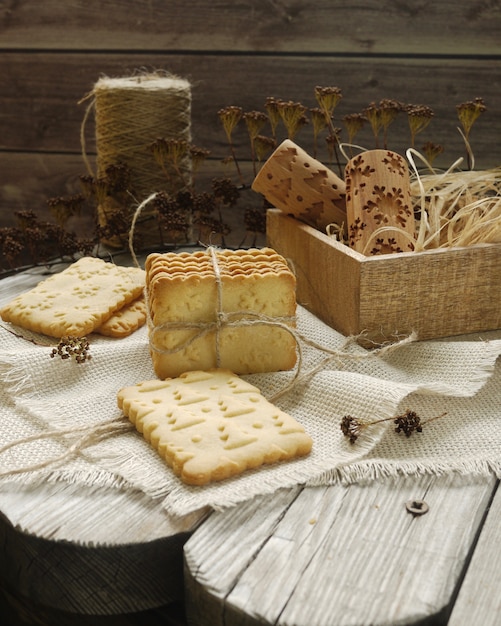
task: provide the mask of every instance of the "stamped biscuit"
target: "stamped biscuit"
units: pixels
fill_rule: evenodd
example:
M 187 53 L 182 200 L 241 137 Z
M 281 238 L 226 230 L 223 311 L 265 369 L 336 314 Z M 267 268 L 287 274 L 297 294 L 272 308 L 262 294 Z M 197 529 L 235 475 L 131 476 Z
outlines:
M 79 337 L 89 334 L 102 325 L 115 312 L 141 295 L 144 285 L 144 269 L 117 266 L 93 257 L 83 257 L 64 270 L 44 280 L 31 290 L 20 295 L 0 310 L 0 314 L 3 320 L 35 332 L 58 338 L 69 335 Z
M 117 338 L 122 338 L 129 335 L 142 326 L 143 326 L 146 320 L 147 312 L 144 294 L 132 302 L 126 305 L 116 312 L 98 328 L 93 332 L 106 336 Z
M 257 388 L 224 368 L 208 371 L 191 371 L 173 379 L 145 381 L 133 386 L 121 389 L 117 395 L 118 405 L 136 428 L 184 482 L 193 485 L 202 485 L 240 474 L 246 470 L 307 455 L 311 451 L 312 441 L 301 424 L 266 400 Z
M 270 248 L 263 249 L 202 251 L 191 253 L 150 254 L 145 263 L 150 319 L 150 345 L 155 372 L 159 378 L 175 377 L 186 371 L 226 368 L 237 374 L 244 374 L 292 369 L 296 360 L 296 341 L 289 328 L 293 329 L 296 310 L 295 277 L 283 257 Z

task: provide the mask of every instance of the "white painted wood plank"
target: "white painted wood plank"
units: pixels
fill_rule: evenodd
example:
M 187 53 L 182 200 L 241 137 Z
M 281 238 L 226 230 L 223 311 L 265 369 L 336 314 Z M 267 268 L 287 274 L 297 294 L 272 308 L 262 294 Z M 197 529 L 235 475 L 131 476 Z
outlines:
M 501 490 L 498 483 L 497 491 L 490 507 L 486 521 L 482 528 L 481 534 L 471 562 L 468 568 L 456 602 L 447 626 L 470 626 L 475 623 L 484 626 L 499 626 L 501 619 L 501 558 L 500 554 L 501 536 Z
M 105 488 L 96 489 L 83 486 L 59 483 L 33 486 L 5 485 L 0 490 L 0 509 L 13 525 L 22 531 L 55 541 L 71 541 L 84 545 L 103 546 L 147 542 L 190 531 L 202 518 L 202 513 L 195 513 L 178 519 L 167 514 L 158 503 L 140 492 Z
M 255 526 L 255 515 L 262 519 L 269 507 L 275 520 L 277 502 L 271 498 L 257 505 L 247 504 L 246 521 L 236 528 L 229 513 L 212 516 L 190 539 L 185 547 L 187 605 L 188 617 L 201 626 L 273 624 L 277 626 L 348 626 L 364 624 L 411 624 L 446 611 L 454 595 L 454 591 L 495 483 L 494 479 L 475 482 L 462 477 L 446 478 L 420 477 L 363 486 L 358 485 L 305 489 L 287 507 L 278 523 L 271 525 L 269 537 L 252 557 L 239 546 Z M 406 500 L 425 499 L 430 508 L 429 513 L 415 518 L 405 510 Z M 219 557 L 207 558 L 210 549 Z M 232 564 L 231 572 L 225 571 L 227 562 Z

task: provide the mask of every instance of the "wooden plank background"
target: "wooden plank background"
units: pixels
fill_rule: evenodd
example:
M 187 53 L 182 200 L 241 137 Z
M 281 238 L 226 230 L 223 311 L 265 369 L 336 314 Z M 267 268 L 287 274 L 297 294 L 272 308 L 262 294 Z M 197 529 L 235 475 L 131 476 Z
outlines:
M 431 107 L 436 114 L 427 130 L 420 135 L 418 147 L 429 140 L 446 147 L 439 164 L 446 167 L 466 153 L 458 131 L 456 104 L 482 96 L 488 109 L 475 124 L 471 138 L 477 169 L 501 165 L 501 3 L 415 0 L 366 0 L 355 4 L 332 0 L 258 0 L 246 3 L 165 0 L 111 0 L 107 2 L 68 0 L 64 2 L 25 0 L 0 4 L 0 226 L 15 225 L 14 211 L 31 209 L 45 216 L 47 198 L 79 192 L 78 176 L 86 172 L 81 153 L 80 132 L 86 106 L 77 102 L 90 91 L 100 76 L 126 76 L 141 68 L 166 70 L 190 80 L 193 87 L 192 131 L 194 143 L 211 150 L 211 160 L 206 169 L 206 177 L 225 173 L 219 161 L 229 153 L 216 111 L 232 103 L 246 110 L 262 110 L 267 96 L 299 101 L 309 107 L 316 106 L 313 90 L 316 85 L 340 87 L 344 96 L 335 114 L 335 125 L 342 127 L 341 117 L 387 97 Z M 390 148 L 403 152 L 408 146 L 409 133 L 405 118 L 398 119 L 390 129 Z M 243 130 L 236 135 L 239 158 L 248 159 L 247 140 Z M 307 150 L 312 148 L 311 128 L 305 127 L 295 140 Z M 368 127 L 356 140 L 367 148 L 375 146 Z M 93 119 L 85 127 L 88 152 L 93 153 Z

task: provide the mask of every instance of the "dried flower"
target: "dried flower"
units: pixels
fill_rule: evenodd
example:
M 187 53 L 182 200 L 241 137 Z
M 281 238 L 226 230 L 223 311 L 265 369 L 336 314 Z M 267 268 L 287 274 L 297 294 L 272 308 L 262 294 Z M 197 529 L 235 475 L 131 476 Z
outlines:
M 128 166 L 121 162 L 117 162 L 116 164 L 111 164 L 105 168 L 104 178 L 108 187 L 108 191 L 110 195 L 126 192 L 131 190 L 131 172 Z
M 403 414 L 398 416 L 393 420 L 396 425 L 395 432 L 403 432 L 408 438 L 414 431 L 421 433 L 422 431 L 421 419 L 414 411 L 408 410 Z
M 253 238 L 251 242 L 251 246 L 255 245 L 258 234 L 266 234 L 266 207 L 259 208 L 255 207 L 246 209 L 244 213 L 244 222 L 247 232 L 252 234 Z
M 383 126 L 382 112 L 375 102 L 372 102 L 364 109 L 363 114 L 369 122 L 376 142 L 376 147 L 380 146 L 379 145 L 379 135 L 380 131 Z
M 185 183 L 183 171 L 182 172 L 183 163 L 189 155 L 189 143 L 185 140 L 179 139 L 157 138 L 150 146 L 152 152 L 155 160 L 169 179 L 172 173 L 168 168 L 169 167 L 177 174 L 183 183 Z
M 476 98 L 472 101 L 464 102 L 456 106 L 457 113 L 463 129 L 466 138 L 468 139 L 472 127 L 474 123 L 480 115 L 482 113 L 486 111 L 486 107 L 482 98 Z
M 218 113 L 219 118 L 222 122 L 223 128 L 226 134 L 232 157 L 234 163 L 241 182 L 243 183 L 243 176 L 239 164 L 237 160 L 232 137 L 235 129 L 243 115 L 243 108 L 232 105 L 219 110 Z
M 192 173 L 196 173 L 209 156 L 210 156 L 211 152 L 203 148 L 192 145 L 190 145 L 189 150 L 189 154 L 191 159 L 192 169 Z
M 256 154 L 255 141 L 261 130 L 268 121 L 267 115 L 259 111 L 251 111 L 243 114 L 243 116 L 250 139 L 251 151 L 251 155 L 254 171 L 254 175 L 256 175 Z
M 268 120 L 268 116 L 260 111 L 251 111 L 243 114 L 243 118 L 245 122 L 249 136 L 251 141 L 255 139 Z
M 368 120 L 366 116 L 360 113 L 355 113 L 346 115 L 342 119 L 344 124 L 348 132 L 348 142 L 353 143 L 354 138 L 363 127 Z
M 416 135 L 424 130 L 429 124 L 434 116 L 434 112 L 430 107 L 423 105 L 408 105 L 406 108 L 411 135 L 411 146 L 414 147 Z
M 361 422 L 356 418 L 349 415 L 342 417 L 341 424 L 341 431 L 345 437 L 349 438 L 350 443 L 354 444 L 360 435 L 362 429 L 368 425 Z
M 63 336 L 55 349 L 54 347 L 50 354 L 51 358 L 58 356 L 63 360 L 72 359 L 79 364 L 92 359 L 90 352 L 89 354 L 90 345 L 86 337 Z
M 7 227 L 0 229 L 0 240 L 1 246 L 0 246 L 2 257 L 6 260 L 9 267 L 13 269 L 16 265 L 16 260 L 22 253 L 24 249 L 24 245 L 19 240 L 15 229 Z
M 326 87 L 316 86 L 314 90 L 315 97 L 320 107 L 326 116 L 326 120 L 330 120 L 332 117 L 335 109 L 343 97 L 341 89 L 338 87 Z
M 309 110 L 313 128 L 314 148 L 314 157 L 316 157 L 317 146 L 317 142 L 320 132 L 326 128 L 328 128 L 328 124 L 325 115 L 324 111 L 320 108 L 316 107 Z
M 305 114 L 306 108 L 305 106 L 298 102 L 288 101 L 279 101 L 278 106 L 280 117 L 284 124 L 287 132 L 288 138 L 292 141 L 298 132 L 308 121 Z
M 404 105 L 399 101 L 391 99 L 382 99 L 379 104 L 381 126 L 383 130 L 383 140 L 384 148 L 387 148 L 387 136 L 389 127 L 399 113 L 405 109 Z
M 224 205 L 233 206 L 238 200 L 240 196 L 240 192 L 234 183 L 228 178 L 224 178 L 220 179 L 212 179 L 212 186 L 214 197 L 221 200 Z
M 273 97 L 267 97 L 265 104 L 265 108 L 267 112 L 272 132 L 272 136 L 276 141 L 276 129 L 280 121 L 279 102 L 281 101 Z
M 272 138 L 261 135 L 257 135 L 254 141 L 255 155 L 259 163 L 267 157 L 270 152 L 276 148 L 276 141 Z
M 232 105 L 221 109 L 218 111 L 218 115 L 221 121 L 229 143 L 232 144 L 232 136 L 235 129 L 238 124 L 242 118 L 243 114 L 243 108 L 236 106 Z
M 24 230 L 28 228 L 36 226 L 38 219 L 35 213 L 31 210 L 27 210 L 23 211 L 18 211 L 14 212 L 15 215 L 19 224 L 19 227 Z
M 47 202 L 50 212 L 55 218 L 57 223 L 62 227 L 64 227 L 70 217 L 80 214 L 84 199 L 82 195 L 78 194 L 66 197 L 58 197 L 50 198 Z
M 444 148 L 442 145 L 431 142 L 426 142 L 422 147 L 423 152 L 430 165 L 433 165 L 434 160 L 441 154 L 444 152 Z
M 391 420 L 396 424 L 395 433 L 403 432 L 409 438 L 413 432 L 417 432 L 421 433 L 423 429 L 423 425 L 440 418 L 446 415 L 446 412 L 434 417 L 428 419 L 422 422 L 420 417 L 415 411 L 408 410 L 399 416 L 370 421 L 363 421 L 349 415 L 344 416 L 341 421 L 340 426 L 343 435 L 348 438 L 351 444 L 354 444 L 363 430 L 377 424 Z

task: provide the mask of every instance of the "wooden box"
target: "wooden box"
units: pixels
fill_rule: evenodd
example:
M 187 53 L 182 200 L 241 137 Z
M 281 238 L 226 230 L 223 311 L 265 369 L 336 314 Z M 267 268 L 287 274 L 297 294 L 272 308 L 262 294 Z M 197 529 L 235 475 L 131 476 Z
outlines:
M 357 335 L 365 331 L 369 339 L 377 342 L 395 339 L 416 330 L 419 339 L 430 339 L 490 330 L 501 328 L 501 244 L 483 244 L 461 248 L 438 249 L 417 253 L 412 252 L 377 256 L 364 256 L 313 228 L 275 209 L 269 209 L 267 217 L 267 243 L 291 262 L 297 278 L 297 302 L 344 335 Z

